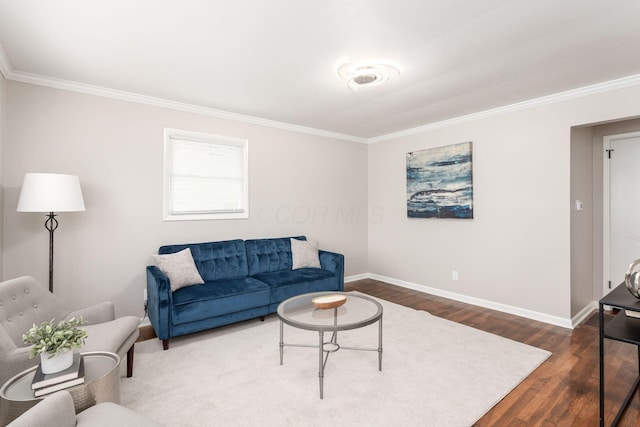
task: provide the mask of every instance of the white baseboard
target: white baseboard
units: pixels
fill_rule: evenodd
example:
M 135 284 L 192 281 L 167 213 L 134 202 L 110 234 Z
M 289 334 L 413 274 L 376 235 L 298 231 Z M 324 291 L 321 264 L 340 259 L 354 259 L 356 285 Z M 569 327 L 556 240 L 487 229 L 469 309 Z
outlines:
M 344 282 L 346 283 L 365 279 L 370 278 L 370 275 L 366 273 L 364 273 L 362 274 L 354 275 L 345 277 Z
M 585 307 L 575 316 L 571 320 L 573 329 L 574 328 L 583 322 L 595 311 L 599 310 L 599 305 L 597 301 L 593 301 Z
M 503 312 L 569 329 L 573 329 L 575 325 L 580 323 L 576 321 L 587 317 L 587 309 L 591 309 L 591 305 L 582 310 L 574 319 L 567 319 L 530 310 L 469 296 L 422 285 L 393 278 L 370 273 L 366 273 L 359 275 L 349 277 L 358 277 L 356 280 L 368 278 L 381 281 L 425 293 L 449 299 Z

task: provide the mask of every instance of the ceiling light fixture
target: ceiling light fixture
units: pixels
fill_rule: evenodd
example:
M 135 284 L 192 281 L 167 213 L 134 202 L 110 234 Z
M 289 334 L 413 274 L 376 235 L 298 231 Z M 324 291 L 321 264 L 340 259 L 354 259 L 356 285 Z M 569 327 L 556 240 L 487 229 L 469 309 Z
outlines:
M 358 88 L 376 86 L 382 84 L 389 80 L 393 76 L 398 76 L 400 73 L 396 67 L 382 64 L 363 64 L 345 63 L 338 68 L 338 73 L 346 82 L 346 86 L 352 90 L 358 90 Z

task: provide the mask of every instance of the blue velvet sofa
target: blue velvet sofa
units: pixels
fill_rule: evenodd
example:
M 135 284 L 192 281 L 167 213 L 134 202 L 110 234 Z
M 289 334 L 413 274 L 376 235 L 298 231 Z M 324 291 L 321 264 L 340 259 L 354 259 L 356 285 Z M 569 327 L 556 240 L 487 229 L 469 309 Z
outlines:
M 310 268 L 292 269 L 292 255 L 290 237 L 269 239 L 237 240 L 164 246 L 159 248 L 159 255 L 175 253 L 190 247 L 195 264 L 205 284 L 184 287 L 172 292 L 169 279 L 157 266 L 146 266 L 147 280 L 148 315 L 157 337 L 162 340 L 164 350 L 168 349 L 170 338 L 254 318 L 264 319 L 265 315 L 276 312 L 279 303 L 293 296 L 316 291 L 344 291 L 344 255 L 320 250 L 319 257 L 321 268 Z M 297 240 L 306 240 L 305 236 L 297 236 Z

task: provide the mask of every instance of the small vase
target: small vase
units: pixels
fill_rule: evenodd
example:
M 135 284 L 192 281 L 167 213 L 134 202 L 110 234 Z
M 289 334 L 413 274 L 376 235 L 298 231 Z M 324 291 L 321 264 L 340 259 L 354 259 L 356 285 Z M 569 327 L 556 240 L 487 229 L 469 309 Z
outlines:
M 42 372 L 45 374 L 51 374 L 59 372 L 64 370 L 70 367 L 73 363 L 73 351 L 66 351 L 57 354 L 50 358 L 50 353 L 43 353 L 40 355 Z

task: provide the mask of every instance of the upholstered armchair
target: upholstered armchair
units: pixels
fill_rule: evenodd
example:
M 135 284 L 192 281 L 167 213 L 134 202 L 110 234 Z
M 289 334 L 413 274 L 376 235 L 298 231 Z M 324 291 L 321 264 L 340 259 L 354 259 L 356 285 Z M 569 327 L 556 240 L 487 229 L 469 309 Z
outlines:
M 76 415 L 71 394 L 67 391 L 62 391 L 53 394 L 38 403 L 7 426 L 10 427 L 71 427 L 75 426 L 106 427 L 116 426 L 121 427 L 150 427 L 161 425 L 129 409 L 111 402 L 103 402 L 87 409 Z
M 73 311 L 68 310 L 61 301 L 33 277 L 24 276 L 0 283 L 0 384 L 22 371 L 39 363 L 39 358 L 28 359 L 30 347 L 23 342 L 22 335 L 34 324 L 38 324 L 55 319 L 55 321 L 81 316 L 87 323 L 83 327 L 88 331 L 88 337 L 84 346 L 76 351 L 105 351 L 117 353 L 123 361 L 126 355 L 127 365 L 127 377 L 132 377 L 134 345 L 139 333 L 139 319 L 134 316 L 125 316 L 116 319 L 113 303 L 104 302 L 85 309 Z

